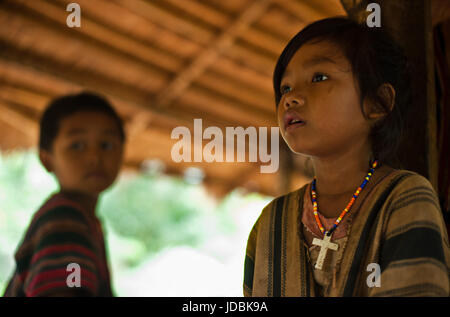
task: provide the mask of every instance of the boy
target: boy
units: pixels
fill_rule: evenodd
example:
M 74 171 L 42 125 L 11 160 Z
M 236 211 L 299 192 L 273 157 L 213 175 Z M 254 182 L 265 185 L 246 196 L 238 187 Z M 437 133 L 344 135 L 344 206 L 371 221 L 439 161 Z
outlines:
M 95 214 L 98 196 L 114 182 L 122 162 L 125 134 L 121 120 L 109 103 L 101 97 L 91 93 L 84 92 L 79 94 L 63 96 L 51 102 L 43 114 L 40 125 L 39 157 L 46 170 L 54 174 L 59 184 L 59 192 L 51 196 L 34 215 L 23 239 L 15 255 L 16 269 L 6 289 L 4 296 L 112 296 L 106 255 L 101 225 Z

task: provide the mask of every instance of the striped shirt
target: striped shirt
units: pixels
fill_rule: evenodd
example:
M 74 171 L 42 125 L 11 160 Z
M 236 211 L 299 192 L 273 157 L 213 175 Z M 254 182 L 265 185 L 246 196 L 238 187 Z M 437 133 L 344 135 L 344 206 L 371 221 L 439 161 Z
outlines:
M 28 228 L 15 254 L 16 268 L 3 296 L 8 297 L 33 297 L 46 296 L 70 292 L 72 294 L 79 296 L 112 296 L 105 246 L 101 225 L 97 217 L 89 213 L 76 202 L 59 193 L 50 197 L 34 215 Z
M 338 249 L 342 254 L 339 261 L 334 264 L 335 272 L 334 283 L 329 287 L 316 279 L 314 272 L 314 260 L 311 255 L 301 220 L 303 215 L 305 191 L 309 188 L 308 184 L 297 190 L 275 199 L 265 207 L 249 235 L 244 266 L 244 296 L 268 297 L 353 296 L 437 296 L 448 297 L 450 293 L 450 249 L 447 232 L 437 196 L 430 182 L 422 176 L 414 172 L 380 167 L 375 173 L 370 187 L 361 193 L 350 214 L 354 218 L 348 224 L 347 239 Z

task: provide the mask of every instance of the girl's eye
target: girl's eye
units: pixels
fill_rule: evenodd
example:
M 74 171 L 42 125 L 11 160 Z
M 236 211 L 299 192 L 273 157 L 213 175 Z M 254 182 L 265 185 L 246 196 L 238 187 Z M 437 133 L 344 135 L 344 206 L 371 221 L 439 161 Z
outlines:
M 281 85 L 280 91 L 282 95 L 283 95 L 293 90 L 292 89 L 290 86 L 284 85 L 282 87 Z
M 318 73 L 313 76 L 312 82 L 318 82 L 323 81 L 328 79 L 328 76 L 323 74 Z

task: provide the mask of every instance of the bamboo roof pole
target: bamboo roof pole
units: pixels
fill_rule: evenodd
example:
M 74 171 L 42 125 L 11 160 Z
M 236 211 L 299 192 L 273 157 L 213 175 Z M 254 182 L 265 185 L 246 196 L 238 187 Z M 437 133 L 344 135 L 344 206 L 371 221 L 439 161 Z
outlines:
M 31 119 L 13 110 L 2 101 L 0 101 L 0 120 L 23 133 L 29 138 L 30 138 L 33 144 L 37 144 L 38 135 L 39 127 L 38 123 Z

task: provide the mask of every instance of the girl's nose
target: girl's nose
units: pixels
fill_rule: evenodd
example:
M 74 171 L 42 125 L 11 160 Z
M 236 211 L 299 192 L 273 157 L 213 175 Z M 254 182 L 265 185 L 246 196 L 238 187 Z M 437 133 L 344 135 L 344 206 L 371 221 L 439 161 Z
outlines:
M 303 105 L 305 102 L 303 97 L 296 95 L 291 94 L 287 96 L 286 97 L 284 103 L 285 108 L 287 109 L 294 106 Z

